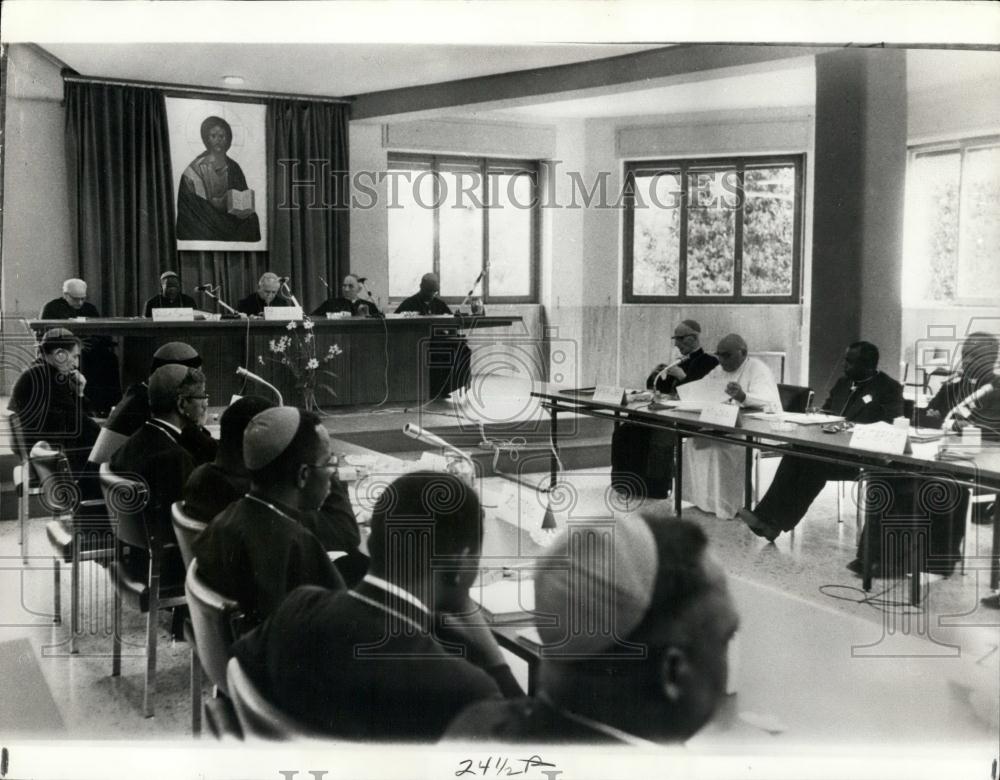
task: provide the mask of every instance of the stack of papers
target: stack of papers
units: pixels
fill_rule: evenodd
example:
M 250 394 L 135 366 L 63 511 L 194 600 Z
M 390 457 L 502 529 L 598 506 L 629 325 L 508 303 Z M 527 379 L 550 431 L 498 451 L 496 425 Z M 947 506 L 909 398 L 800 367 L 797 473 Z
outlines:
M 535 605 L 534 581 L 530 579 L 522 579 L 517 571 L 514 576 L 483 586 L 475 586 L 470 589 L 470 597 L 493 616 L 493 623 L 521 622 L 530 617 Z
M 814 425 L 834 423 L 840 422 L 845 420 L 844 416 L 830 415 L 819 413 L 809 413 L 781 412 L 780 415 L 784 421 L 790 422 L 800 425 Z M 756 412 L 744 415 L 748 418 L 770 421 L 778 419 L 779 413 Z

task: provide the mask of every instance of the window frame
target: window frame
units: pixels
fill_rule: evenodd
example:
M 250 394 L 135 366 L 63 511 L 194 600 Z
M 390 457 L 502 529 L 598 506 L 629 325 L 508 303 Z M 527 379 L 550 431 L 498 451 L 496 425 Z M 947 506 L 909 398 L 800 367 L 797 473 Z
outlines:
M 489 287 L 489 273 L 483 276 L 480 296 L 485 304 L 535 304 L 539 303 L 541 222 L 540 215 L 541 161 L 509 158 L 389 151 L 387 158 L 387 170 L 410 170 L 416 172 L 430 171 L 435 174 L 449 171 L 449 167 L 469 169 L 474 166 L 481 178 L 481 188 L 476 192 L 486 206 L 482 210 L 482 238 L 480 270 L 484 269 L 490 258 L 489 234 L 491 208 L 489 178 L 491 173 L 515 173 L 529 176 L 533 187 L 533 198 L 530 210 L 529 291 L 527 295 L 491 295 Z M 433 272 L 440 274 L 440 206 L 433 209 Z M 464 296 L 439 296 L 447 304 L 459 304 L 464 300 Z M 440 177 L 434 174 L 434 204 L 439 200 Z M 398 303 L 407 297 L 389 296 L 390 303 Z M 386 233 L 388 237 L 389 210 L 386 210 Z
M 965 172 L 965 159 L 968 151 L 991 146 L 1000 147 L 1000 134 L 991 134 L 957 138 L 946 140 L 912 144 L 907 146 L 907 185 L 909 186 L 910 166 L 914 165 L 918 157 L 959 153 L 958 202 L 956 206 L 958 217 L 958 226 L 956 240 L 957 263 L 961 264 L 962 206 L 962 195 Z M 949 301 L 922 297 L 915 300 L 903 301 L 904 307 L 939 307 L 943 306 L 972 307 L 995 306 L 995 298 L 987 296 L 983 297 L 961 296 L 957 295 Z M 904 217 L 904 231 L 909 227 Z M 956 275 L 955 285 L 958 290 L 958 279 Z M 908 237 L 904 236 L 904 248 Z M 906 259 L 902 270 L 906 271 Z M 905 195 L 909 198 L 909 190 Z
M 803 203 L 806 157 L 804 153 L 776 155 L 748 155 L 717 157 L 691 157 L 625 161 L 623 173 L 623 270 L 621 299 L 623 304 L 677 303 L 694 304 L 801 304 L 804 225 Z M 791 165 L 794 171 L 794 188 L 791 292 L 787 295 L 746 295 L 742 291 L 744 198 L 740 202 L 734 225 L 734 270 L 733 293 L 729 295 L 692 295 L 687 292 L 687 268 L 689 172 L 704 168 L 732 168 L 736 170 L 742 192 L 746 168 L 765 167 L 769 165 Z M 633 293 L 634 251 L 633 247 L 635 182 L 636 171 L 656 173 L 679 173 L 681 178 L 681 214 L 679 230 L 678 295 L 647 295 Z

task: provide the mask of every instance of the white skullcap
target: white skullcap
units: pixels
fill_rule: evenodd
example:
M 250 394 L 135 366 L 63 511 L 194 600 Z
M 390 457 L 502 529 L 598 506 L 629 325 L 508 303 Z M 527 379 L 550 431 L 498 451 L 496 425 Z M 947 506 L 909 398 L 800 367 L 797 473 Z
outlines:
M 578 659 L 606 651 L 618 641 L 624 640 L 639 626 L 650 607 L 659 563 L 655 538 L 646 521 L 637 516 L 618 519 L 613 525 L 570 525 L 550 551 L 554 559 L 563 558 L 567 566 L 542 569 L 535 579 L 535 605 L 543 624 L 537 629 L 545 645 L 543 655 L 548 658 Z M 545 614 L 556 615 L 555 625 L 545 625 Z
M 253 417 L 245 430 L 243 440 L 243 452 L 245 465 L 251 472 L 265 467 L 285 452 L 298 431 L 301 423 L 301 415 L 299 409 L 295 407 L 283 406 L 266 409 Z

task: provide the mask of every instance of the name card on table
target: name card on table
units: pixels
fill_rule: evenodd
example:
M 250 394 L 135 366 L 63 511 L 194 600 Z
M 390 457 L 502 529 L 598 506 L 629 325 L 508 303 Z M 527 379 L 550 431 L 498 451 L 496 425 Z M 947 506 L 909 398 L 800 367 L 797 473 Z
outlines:
M 737 424 L 740 408 L 737 404 L 722 403 L 706 405 L 702 410 L 699 417 L 699 421 L 719 425 L 735 427 Z
M 263 311 L 265 320 L 303 320 L 303 312 L 301 307 L 291 306 L 265 306 Z
M 624 387 L 600 385 L 596 385 L 592 400 L 595 402 L 616 405 L 622 405 L 625 401 L 625 392 Z
M 152 318 L 154 322 L 169 321 L 194 321 L 194 309 L 190 307 L 179 307 L 175 308 L 152 308 Z
M 855 427 L 849 444 L 851 448 L 897 455 L 906 453 L 909 447 L 908 430 L 881 423 L 867 425 L 860 425 Z

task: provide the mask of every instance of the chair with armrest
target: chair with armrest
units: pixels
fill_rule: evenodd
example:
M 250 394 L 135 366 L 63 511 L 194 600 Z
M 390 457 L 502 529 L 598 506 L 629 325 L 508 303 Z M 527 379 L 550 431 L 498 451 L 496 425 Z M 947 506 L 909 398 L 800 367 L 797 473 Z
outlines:
M 814 396 L 812 389 L 808 387 L 784 384 L 777 385 L 783 411 L 801 413 L 807 411 L 811 404 Z M 783 456 L 778 452 L 764 452 L 754 449 L 754 503 L 758 503 L 760 496 L 760 461 L 764 459 L 777 458 Z
M 229 659 L 227 667 L 227 677 L 228 689 L 244 736 L 252 739 L 277 740 L 286 740 L 296 738 L 321 738 L 325 735 L 295 720 L 266 699 L 246 674 L 236 657 Z
M 244 615 L 237 602 L 222 595 L 208 586 L 199 576 L 197 560 L 193 560 L 186 575 L 185 591 L 190 611 L 196 652 L 192 657 L 192 670 L 197 662 L 215 688 L 210 707 L 206 706 L 210 728 L 217 737 L 227 734 L 241 735 L 235 712 L 229 699 L 226 668 L 230 658 L 232 645 L 241 633 L 241 625 Z M 200 670 L 196 686 L 192 675 L 192 706 L 200 712 L 202 702 Z
M 159 508 L 151 502 L 146 485 L 137 478 L 112 473 L 108 464 L 102 464 L 100 468 L 101 485 L 108 509 L 114 521 L 112 525 L 117 541 L 122 545 L 147 551 L 149 559 L 146 577 L 134 575 L 119 554 L 107 568 L 114 584 L 114 623 L 112 677 L 121 674 L 121 611 L 123 597 L 147 616 L 146 639 L 146 664 L 143 709 L 146 718 L 154 715 L 153 699 L 155 692 L 158 611 L 185 605 L 183 582 L 161 582 L 164 560 L 176 551 L 176 544 L 165 538 L 163 528 L 169 528 L 158 515 Z
M 184 501 L 177 501 L 171 506 L 172 525 L 185 570 L 189 569 L 194 558 L 193 551 L 194 541 L 205 528 L 207 524 L 188 515 L 184 510 Z M 192 731 L 195 736 L 199 736 L 201 731 L 202 701 L 202 668 L 191 617 L 185 619 L 183 628 L 185 641 L 191 646 L 191 658 L 190 677 L 192 704 Z

